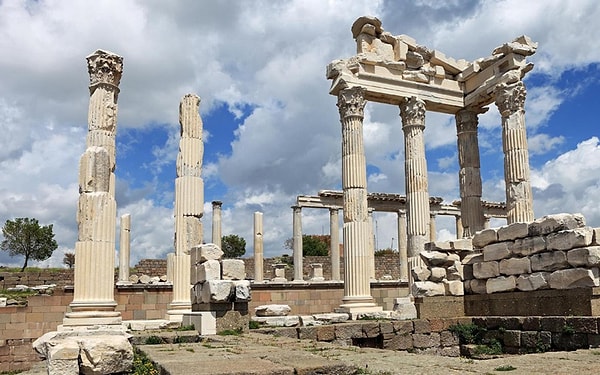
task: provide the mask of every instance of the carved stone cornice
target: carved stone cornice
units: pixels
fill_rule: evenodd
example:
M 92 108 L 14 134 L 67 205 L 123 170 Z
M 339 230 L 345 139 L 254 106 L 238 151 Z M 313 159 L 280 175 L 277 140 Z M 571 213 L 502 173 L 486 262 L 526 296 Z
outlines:
M 526 89 L 524 84 L 521 80 L 516 83 L 512 84 L 500 83 L 495 89 L 495 102 L 501 115 L 506 117 L 518 111 L 524 111 L 524 107 L 526 95 Z
M 350 116 L 364 118 L 364 107 L 367 101 L 365 100 L 364 95 L 365 90 L 361 87 L 352 87 L 340 91 L 338 95 L 338 100 L 337 105 L 339 110 L 340 116 L 342 119 Z
M 410 126 L 424 126 L 425 122 L 425 117 L 426 111 L 425 102 L 417 97 L 413 96 L 414 97 L 407 98 L 399 105 L 401 113 L 402 123 L 403 127 Z
M 97 50 L 86 58 L 88 66 L 88 71 L 90 78 L 90 89 L 100 84 L 107 84 L 116 87 L 119 85 L 123 70 L 123 59 L 121 56 L 102 50 Z

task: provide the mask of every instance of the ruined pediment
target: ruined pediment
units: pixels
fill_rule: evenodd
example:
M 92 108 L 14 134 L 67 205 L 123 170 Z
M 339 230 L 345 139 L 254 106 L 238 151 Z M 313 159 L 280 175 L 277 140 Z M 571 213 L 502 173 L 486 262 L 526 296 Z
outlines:
M 443 53 L 418 44 L 414 39 L 406 35 L 394 35 L 384 30 L 380 20 L 371 16 L 364 16 L 357 19 L 350 29 L 357 45 L 357 54 L 347 59 L 333 61 L 327 67 L 327 78 L 333 80 L 330 93 L 334 95 L 342 88 L 361 86 L 367 90 L 366 99 L 378 102 L 397 104 L 405 97 L 416 96 L 421 97 L 427 104 L 428 110 L 450 113 L 456 113 L 459 109 L 470 106 L 485 106 L 494 101 L 493 90 L 500 83 L 513 83 L 521 79 L 534 66 L 525 59 L 536 51 L 537 44 L 526 36 L 521 36 L 494 49 L 490 56 L 480 58 L 470 62 L 466 60 L 449 57 Z

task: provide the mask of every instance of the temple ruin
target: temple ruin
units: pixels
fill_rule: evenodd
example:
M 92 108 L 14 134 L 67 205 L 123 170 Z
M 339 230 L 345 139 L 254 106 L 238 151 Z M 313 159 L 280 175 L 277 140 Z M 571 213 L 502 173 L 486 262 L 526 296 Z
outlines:
M 465 235 L 469 236 L 484 228 L 482 189 L 477 141 L 477 115 L 486 111 L 489 104 L 496 103 L 502 118 L 502 136 L 506 189 L 507 223 L 534 221 L 524 114 L 525 88 L 522 79 L 534 66 L 525 59 L 536 52 L 537 45 L 526 36 L 522 36 L 493 50 L 491 56 L 470 62 L 451 58 L 438 51 L 417 44 L 413 38 L 405 35 L 395 36 L 383 30 L 380 20 L 375 17 L 365 16 L 356 20 L 350 29 L 357 45 L 357 54 L 347 59 L 333 61 L 327 67 L 327 78 L 332 80 L 330 94 L 337 96 L 342 128 L 342 177 L 344 216 L 344 248 L 346 268 L 353 270 L 345 274 L 345 295 L 342 307 L 359 311 L 371 300 L 368 291 L 368 211 L 366 183 L 366 164 L 362 133 L 363 111 L 368 101 L 399 106 L 404 138 L 408 258 L 410 267 L 422 264 L 419 256 L 430 239 L 430 212 L 424 133 L 426 111 L 433 111 L 456 115 L 462 224 Z

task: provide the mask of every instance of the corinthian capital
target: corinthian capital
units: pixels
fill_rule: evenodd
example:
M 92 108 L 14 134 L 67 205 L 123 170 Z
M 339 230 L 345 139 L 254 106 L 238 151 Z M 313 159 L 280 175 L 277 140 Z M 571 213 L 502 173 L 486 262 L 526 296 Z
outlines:
M 487 111 L 487 108 L 474 108 L 470 107 L 468 108 L 464 108 L 460 110 L 455 114 L 457 133 L 477 131 L 478 123 L 478 115 Z
M 88 72 L 90 76 L 90 86 L 92 87 L 98 84 L 103 83 L 109 84 L 118 87 L 123 71 L 123 58 L 113 53 L 102 50 L 98 50 L 86 57 L 88 66 Z
M 425 122 L 425 117 L 426 111 L 425 102 L 414 96 L 406 99 L 399 105 L 400 108 L 403 127 L 406 126 L 417 125 L 424 126 Z
M 495 102 L 501 115 L 504 117 L 508 116 L 513 113 L 524 110 L 524 106 L 526 95 L 526 91 L 525 86 L 522 81 L 512 84 L 501 83 L 495 89 Z
M 338 100 L 337 105 L 339 109 L 340 116 L 342 119 L 346 117 L 351 116 L 364 117 L 363 112 L 366 101 L 364 98 L 364 88 L 360 87 L 352 87 L 340 91 L 338 95 Z

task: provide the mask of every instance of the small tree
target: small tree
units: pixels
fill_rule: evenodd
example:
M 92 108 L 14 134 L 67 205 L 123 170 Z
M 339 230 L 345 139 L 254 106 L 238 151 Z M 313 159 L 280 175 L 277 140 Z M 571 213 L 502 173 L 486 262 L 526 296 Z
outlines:
M 321 235 L 303 235 L 302 238 L 303 256 L 327 256 L 329 253 L 329 244 L 327 240 L 329 236 Z
M 72 269 L 75 263 L 75 254 L 71 252 L 66 252 L 63 259 L 63 264 L 68 265 L 66 266 L 70 269 Z
M 246 243 L 245 239 L 237 235 L 231 234 L 232 235 L 222 236 L 222 250 L 225 258 L 235 258 L 243 256 L 245 254 L 246 248 L 245 250 Z
M 2 231 L 4 238 L 0 246 L 3 251 L 8 251 L 10 256 L 21 255 L 25 256 L 24 264 L 21 270 L 23 273 L 30 259 L 41 261 L 48 259 L 56 249 L 58 245 L 54 239 L 53 226 L 52 224 L 45 226 L 40 226 L 37 219 L 23 218 L 17 218 L 13 221 L 7 220 L 3 226 Z

